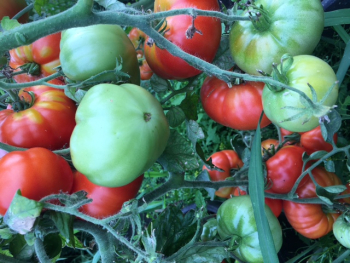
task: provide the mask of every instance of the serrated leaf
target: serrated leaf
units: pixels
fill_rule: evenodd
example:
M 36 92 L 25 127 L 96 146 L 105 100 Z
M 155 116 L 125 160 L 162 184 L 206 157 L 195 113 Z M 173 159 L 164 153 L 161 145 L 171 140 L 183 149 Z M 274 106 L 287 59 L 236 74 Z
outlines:
M 10 17 L 6 16 L 1 20 L 1 26 L 4 31 L 8 31 L 21 25 L 18 21 L 14 19 L 15 20 L 8 18 Z
M 329 143 L 330 143 L 333 141 L 333 137 L 336 132 L 340 129 L 341 125 L 342 119 L 340 115 L 336 110 L 332 110 L 331 112 L 327 114 L 330 121 L 331 122 L 325 121 L 320 124 L 321 128 L 322 135 L 325 141 Z
M 187 119 L 196 121 L 198 119 L 197 108 L 199 101 L 199 96 L 195 93 L 188 92 L 186 95 L 185 99 L 183 100 L 179 106 L 184 112 L 186 116 Z
M 62 236 L 66 239 L 65 243 L 74 248 L 75 246 L 75 240 L 74 236 L 73 223 L 74 219 L 71 215 L 54 211 L 48 211 L 50 212 L 44 215 L 46 216 L 52 220 Z
M 204 133 L 202 129 L 197 122 L 193 120 L 190 120 L 186 122 L 187 134 L 188 137 L 194 146 L 196 145 L 197 140 L 202 139 L 204 139 Z
M 195 154 L 187 139 L 185 138 L 176 131 L 171 129 L 170 136 L 167 146 L 163 153 L 159 158 L 158 161 L 164 168 L 166 170 L 170 172 L 177 172 L 179 173 L 191 170 L 199 168 L 199 164 Z
M 195 243 L 192 247 L 179 257 L 176 260 L 176 262 L 181 263 L 201 263 L 216 262 L 220 262 L 224 259 L 226 258 L 230 258 L 230 255 L 226 248 L 215 245 L 215 242 L 211 242 L 199 243 Z
M 192 209 L 184 215 L 179 207 L 174 205 L 169 205 L 156 219 L 153 223 L 154 232 L 157 242 L 156 246 L 157 248 L 157 252 L 163 254 L 167 256 L 171 255 L 177 251 L 192 239 L 196 231 L 197 225 L 195 222 L 195 213 Z
M 180 107 L 175 106 L 175 107 L 170 108 L 170 110 L 166 113 L 166 117 L 168 121 L 170 126 L 172 127 L 176 127 L 180 125 L 185 121 L 186 117 L 184 112 L 183 111 Z
M 150 84 L 153 90 L 158 93 L 160 92 L 164 92 L 168 90 L 170 86 L 170 84 L 168 80 L 161 78 L 155 74 L 153 74 L 150 80 Z
M 24 238 L 24 237 L 25 236 L 17 234 L 14 239 L 10 242 L 9 246 L 9 250 L 13 257 L 19 260 L 25 260 L 23 261 L 29 260 L 31 259 L 34 253 L 34 246 L 29 246 Z
M 62 250 L 62 241 L 60 237 L 57 233 L 53 233 L 46 235 L 43 241 L 46 254 L 50 258 L 52 262 L 56 262 L 60 255 Z
M 337 193 L 328 192 L 326 188 L 319 185 L 316 185 L 316 193 L 318 197 L 328 204 L 330 205 L 334 204 L 332 202 L 335 196 L 337 196 Z

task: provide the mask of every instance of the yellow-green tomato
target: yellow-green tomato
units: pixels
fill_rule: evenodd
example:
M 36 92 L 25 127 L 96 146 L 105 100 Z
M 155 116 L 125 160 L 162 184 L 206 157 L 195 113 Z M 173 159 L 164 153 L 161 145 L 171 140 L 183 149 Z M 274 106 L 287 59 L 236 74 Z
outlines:
M 65 74 L 69 79 L 77 81 L 83 81 L 104 71 L 108 70 L 112 70 L 117 67 L 117 63 L 122 66 L 121 71 L 128 74 L 130 78 L 129 82 L 138 85 L 140 84 L 140 74 L 136 51 L 133 45 L 121 27 L 117 25 L 107 25 L 100 24 L 85 27 L 73 28 L 63 31 L 60 46 L 60 58 L 62 69 Z M 96 80 L 109 80 L 117 78 L 111 74 L 105 74 Z
M 91 88 L 84 96 L 76 112 L 76 126 L 71 137 L 70 146 L 72 161 L 77 170 L 87 176 L 90 181 L 98 185 L 108 187 L 118 187 L 126 185 L 133 181 L 144 172 L 152 166 L 165 149 L 170 133 L 169 126 L 160 103 L 151 93 L 139 86 L 132 84 L 115 85 L 111 84 L 100 84 Z
M 252 13 L 261 13 L 257 21 L 236 21 L 232 27 L 230 34 L 230 46 L 231 54 L 238 67 L 250 74 L 259 75 L 258 70 L 262 70 L 268 73 L 272 72 L 272 62 L 278 64 L 282 55 L 288 53 L 292 55 L 311 54 L 318 43 L 324 28 L 324 11 L 320 0 L 258 0 L 253 3 L 261 9 L 248 8 L 243 15 L 248 16 Z
M 313 87 L 317 96 L 317 102 L 322 105 L 331 107 L 335 104 L 338 97 L 338 85 L 336 84 L 337 78 L 332 68 L 324 61 L 314 56 L 308 55 L 294 56 L 292 65 L 286 72 L 286 79 L 285 84 L 303 92 L 312 100 L 312 95 L 310 87 L 307 85 L 309 84 Z M 300 98 L 300 94 L 296 92 L 287 89 L 283 89 L 279 91 L 275 91 L 270 89 L 265 85 L 262 96 L 263 108 L 266 115 L 273 123 L 289 131 L 296 132 L 304 132 L 309 131 L 315 128 L 319 125 L 319 118 L 316 113 L 316 116 L 300 115 L 296 118 L 292 117 L 305 111 L 306 106 Z M 321 101 L 328 91 L 333 85 L 333 88 L 331 92 L 322 104 Z
M 217 223 L 218 221 L 217 229 L 219 234 L 222 239 L 226 239 L 231 238 L 236 247 L 232 252 L 236 257 L 245 262 L 254 263 L 263 262 L 263 259 L 259 243 L 257 228 L 250 196 L 248 195 L 244 195 L 231 198 L 222 203 L 217 212 Z M 276 251 L 277 253 L 279 251 L 282 245 L 282 231 L 278 220 L 269 207 L 265 204 L 265 211 L 272 235 Z

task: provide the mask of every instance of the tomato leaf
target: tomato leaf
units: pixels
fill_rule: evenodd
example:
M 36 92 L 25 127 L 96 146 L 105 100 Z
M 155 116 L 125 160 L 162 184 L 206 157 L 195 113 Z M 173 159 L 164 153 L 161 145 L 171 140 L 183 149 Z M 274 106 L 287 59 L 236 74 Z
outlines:
M 333 172 L 334 174 L 335 170 L 335 165 L 333 161 L 331 160 L 326 160 L 324 161 L 324 165 L 325 169 L 329 172 Z
M 71 99 L 77 102 L 78 103 L 80 103 L 84 96 L 87 91 L 80 89 L 75 88 L 77 87 L 72 87 L 66 86 L 64 90 L 65 95 Z
M 166 114 L 167 119 L 169 123 L 169 126 L 173 127 L 177 127 L 177 126 L 181 125 L 186 118 L 185 114 L 181 108 L 176 106 L 171 108 L 170 109 Z
M 4 31 L 8 31 L 21 25 L 17 20 L 10 19 L 8 16 L 5 16 L 1 21 L 1 26 Z
M 346 187 L 344 186 L 335 186 L 323 187 L 319 185 L 316 185 L 316 192 L 317 196 L 321 199 L 326 203 L 330 205 L 334 205 L 333 204 L 334 197 L 345 190 L 346 190 Z
M 320 123 L 321 130 L 322 134 L 323 137 L 326 142 L 331 143 L 333 142 L 333 137 L 336 132 L 340 129 L 341 125 L 342 119 L 339 113 L 338 113 L 335 109 L 329 112 L 328 115 L 329 121 L 326 121 L 326 120 Z
M 235 64 L 230 52 L 230 47 L 229 36 L 228 34 L 226 35 L 222 35 L 222 36 L 219 48 L 214 59 L 213 64 L 217 66 L 222 69 L 228 70 L 234 66 L 234 64 Z
M 199 102 L 199 98 L 198 94 L 189 92 L 187 92 L 186 95 L 185 99 L 183 100 L 179 106 L 184 112 L 186 116 L 187 119 L 192 120 L 197 120 L 198 118 L 197 107 Z
M 11 229 L 16 231 L 21 234 L 25 234 L 31 231 L 34 225 L 36 219 L 40 214 L 43 207 L 41 203 L 27 198 L 22 196 L 20 190 L 18 190 L 15 195 L 4 217 L 4 221 Z
M 201 181 L 211 181 L 209 174 L 207 170 L 203 170 L 197 177 L 196 180 Z M 213 200 L 215 196 L 215 189 L 213 188 L 203 188 L 207 191 L 211 201 L 212 200 Z
M 323 151 L 317 151 L 311 154 L 308 159 L 313 160 L 321 159 L 321 158 L 329 152 L 325 151 L 321 150 Z
M 16 235 L 14 239 L 10 242 L 9 246 L 9 250 L 13 257 L 19 260 L 28 261 L 31 259 L 34 253 L 34 246 L 29 246 L 26 241 L 23 235 Z
M 196 243 L 189 249 L 184 253 L 181 256 L 177 257 L 176 262 L 183 263 L 200 263 L 217 262 L 221 262 L 223 259 L 231 257 L 229 253 L 225 247 L 221 247 L 215 242 L 209 241 L 209 242 L 202 243 L 204 242 Z
M 4 229 L 0 229 L 0 238 L 3 239 L 10 239 L 13 235 L 13 230 L 12 232 L 10 228 L 2 228 Z
M 197 122 L 193 120 L 188 120 L 190 121 L 186 121 L 187 135 L 190 140 L 191 141 L 193 146 L 195 146 L 198 139 L 203 139 L 205 138 L 204 133 L 202 129 Z
M 177 251 L 192 239 L 196 231 L 197 225 L 195 221 L 195 211 L 191 210 L 184 215 L 181 210 L 179 206 L 169 205 L 156 219 L 153 223 L 154 235 L 157 239 L 156 244 L 156 251 L 163 254 L 167 256 L 171 255 Z M 147 231 L 150 232 L 150 226 Z
M 168 80 L 164 79 L 160 77 L 155 74 L 153 74 L 150 80 L 150 84 L 153 90 L 158 93 L 160 92 L 164 92 L 171 88 L 171 85 Z
M 270 228 L 265 212 L 264 193 L 264 176 L 262 166 L 261 144 L 261 140 L 260 127 L 261 117 L 253 140 L 251 156 L 248 173 L 249 191 L 254 212 L 254 215 L 257 227 L 258 232 L 259 242 L 264 262 L 279 262 Z
M 62 250 L 62 241 L 60 237 L 57 233 L 52 233 L 45 236 L 43 241 L 44 245 L 45 251 L 48 256 L 52 261 L 52 262 L 56 262 L 60 255 Z
M 98 4 L 102 6 L 108 10 L 119 10 L 126 9 L 126 8 L 125 4 L 119 1 L 115 0 L 95 0 Z
M 174 130 L 171 130 L 169 139 L 166 148 L 162 154 L 158 159 L 158 161 L 164 168 L 170 172 L 183 172 L 189 170 L 195 169 L 199 167 L 198 161 L 192 147 L 189 144 L 187 139 Z

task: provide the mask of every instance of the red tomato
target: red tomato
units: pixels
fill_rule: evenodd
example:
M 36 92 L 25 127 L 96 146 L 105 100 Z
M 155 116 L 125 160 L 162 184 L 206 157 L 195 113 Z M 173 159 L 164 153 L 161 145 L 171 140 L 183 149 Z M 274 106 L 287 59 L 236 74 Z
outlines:
M 20 71 L 19 67 L 24 65 L 24 64 L 33 62 L 38 64 L 40 67 L 40 75 L 32 75 L 22 74 L 13 76 L 14 80 L 19 83 L 23 83 L 33 81 L 50 75 L 56 72 L 54 68 L 60 65 L 59 55 L 60 51 L 60 44 L 61 34 L 60 32 L 45 37 L 38 40 L 29 45 L 16 48 L 9 51 L 11 56 L 9 65 L 16 71 Z M 57 84 L 55 81 L 53 83 Z
M 8 16 L 11 18 L 27 6 L 27 5 L 25 0 L 0 0 L 0 19 L 1 21 L 4 16 Z M 28 17 L 28 13 L 24 14 L 26 15 L 21 16 L 19 20 L 17 20 L 21 23 L 25 23 L 27 21 Z
M 281 148 L 276 154 L 266 161 L 267 175 L 268 180 L 272 181 L 272 186 L 270 190 L 275 193 L 285 194 L 291 191 L 292 188 L 297 179 L 301 175 L 303 165 L 302 156 L 305 150 L 301 147 L 292 145 L 288 145 Z
M 93 199 L 93 201 L 81 207 L 80 210 L 83 213 L 96 218 L 103 218 L 114 215 L 120 211 L 122 207 L 123 203 L 134 198 L 137 194 L 141 186 L 143 179 L 143 175 L 140 176 L 132 182 L 124 186 L 111 188 L 96 185 L 89 181 L 86 176 L 81 173 L 77 171 L 74 174 L 74 180 L 73 187 L 71 192 L 74 193 L 83 190 L 87 193 L 87 197 Z
M 269 151 L 273 145 L 275 150 L 276 150 L 279 145 L 279 141 L 275 139 L 267 139 L 261 142 L 261 148 L 262 154 L 264 154 L 264 150 Z
M 323 138 L 320 125 L 312 130 L 302 133 L 300 138 L 300 142 L 302 146 L 309 155 L 310 155 L 314 152 L 323 150 L 328 152 L 332 151 L 333 147 L 331 144 L 326 142 Z M 333 138 L 336 143 L 337 141 L 337 133 L 336 135 L 335 133 Z
M 331 231 L 333 227 L 333 224 L 340 214 L 338 213 L 334 213 L 324 212 L 321 205 L 317 204 L 307 204 L 297 203 L 283 200 L 283 208 L 286 216 L 289 222 L 296 231 L 307 238 L 314 239 L 322 237 Z M 334 173 L 328 172 L 323 167 L 315 167 L 312 171 L 314 178 L 318 184 L 324 187 L 341 184 L 340 180 Z M 301 182 L 298 187 L 296 192 L 300 198 L 311 198 L 316 197 L 315 186 L 308 174 Z
M 213 170 L 209 170 L 207 167 L 203 166 L 202 170 L 208 170 L 209 174 L 210 177 L 212 181 L 222 181 L 226 179 L 228 177 L 230 177 L 230 170 L 234 168 L 239 168 L 243 166 L 243 163 L 236 152 L 233 150 L 225 150 L 214 153 L 209 157 L 212 159 L 212 163 L 218 168 L 222 169 L 224 171 Z M 232 187 L 222 187 L 215 192 L 215 196 L 216 195 L 223 198 L 229 198 L 231 193 Z
M 23 196 L 37 201 L 46 196 L 52 194 L 57 194 L 61 192 L 70 192 L 73 184 L 73 174 L 69 165 L 63 158 L 44 148 L 34 148 L 24 151 L 18 151 L 10 152 L 0 159 L 0 215 L 4 215 L 18 189 L 20 189 Z
M 34 105 L 24 110 L 15 112 L 13 109 L 7 109 L 0 111 L 0 142 L 14 146 L 26 148 L 39 147 L 43 147 L 52 150 L 56 150 L 69 146 L 70 137 L 75 126 L 75 117 L 76 107 L 75 102 L 66 97 L 63 91 L 46 86 L 34 86 L 20 91 L 18 95 L 26 101 L 31 101 L 31 96 L 24 91 L 30 91 L 34 93 L 35 97 Z
M 144 32 L 137 28 L 133 28 L 129 33 L 128 36 L 131 41 L 137 52 L 137 57 L 139 61 L 139 65 L 141 77 L 141 80 L 148 80 L 152 77 L 153 73 L 153 72 L 149 66 L 144 56 L 144 46 L 145 40 L 147 36 Z
M 281 214 L 282 210 L 282 200 L 278 199 L 265 198 L 265 204 L 269 206 L 274 215 L 277 217 Z M 238 187 L 236 187 L 233 192 L 232 194 L 235 196 L 245 195 L 248 193 Z M 264 191 L 266 192 L 271 193 L 274 193 L 269 190 Z
M 208 116 L 218 123 L 231 128 L 239 130 L 256 130 L 260 116 L 263 110 L 261 95 L 265 84 L 261 82 L 246 82 L 239 85 L 235 85 L 231 88 L 228 87 L 227 83 L 215 77 L 207 77 L 204 82 L 201 89 L 200 95 L 203 107 Z M 271 122 L 264 114 L 260 127 L 262 128 L 271 123 Z
M 194 20 L 194 27 L 202 33 L 195 33 L 192 38 L 187 38 L 186 33 L 192 25 L 193 20 L 191 16 L 187 15 L 180 15 L 166 18 L 166 29 L 164 35 L 165 38 L 189 54 L 196 56 L 208 62 L 212 62 L 218 49 L 221 38 L 221 23 L 219 19 L 209 17 L 199 16 Z M 191 66 L 181 58 L 173 56 L 165 49 L 161 49 L 155 45 L 150 46 L 145 44 L 145 57 L 151 69 L 159 76 L 166 79 L 175 79 L 179 80 L 189 78 L 202 72 Z M 203 10 L 220 11 L 218 0 L 203 0 L 199 1 L 187 0 L 156 0 L 154 4 L 154 12 L 188 8 L 195 8 Z

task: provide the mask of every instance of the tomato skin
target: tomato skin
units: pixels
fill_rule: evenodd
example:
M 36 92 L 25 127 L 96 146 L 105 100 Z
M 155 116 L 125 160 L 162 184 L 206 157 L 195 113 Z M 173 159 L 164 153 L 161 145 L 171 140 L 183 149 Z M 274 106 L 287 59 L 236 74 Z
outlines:
M 310 131 L 303 133 L 300 138 L 300 142 L 302 146 L 309 155 L 310 155 L 314 152 L 323 150 L 329 152 L 333 150 L 333 148 L 332 144 L 326 142 L 323 138 L 320 125 L 314 129 Z M 333 138 L 336 144 L 338 136 L 335 133 Z
M 262 5 L 264 10 L 268 12 L 268 25 L 262 25 L 266 20 L 260 17 L 260 25 L 256 27 L 252 21 L 238 21 L 233 24 L 230 34 L 230 48 L 231 54 L 238 67 L 250 74 L 255 75 L 259 75 L 258 70 L 262 70 L 270 74 L 272 70 L 272 63 L 279 64 L 283 54 L 288 53 L 294 56 L 302 54 L 311 54 L 318 43 L 324 28 L 324 13 L 321 1 L 317 0 L 306 1 L 300 0 L 289 0 L 285 1 L 279 0 L 272 1 L 268 0 L 258 0 L 254 2 L 256 6 Z M 252 9 L 248 8 L 242 15 L 249 16 Z
M 275 193 L 284 194 L 290 192 L 300 174 L 301 174 L 303 165 L 302 156 L 305 150 L 301 147 L 292 145 L 288 145 L 281 148 L 275 155 L 268 159 L 266 163 L 267 173 L 267 179 L 271 181 L 272 183 L 270 190 Z
M 350 247 L 350 230 L 349 217 L 349 213 L 347 212 L 345 212 L 337 218 L 333 226 L 333 233 L 336 238 L 340 244 L 349 249 Z
M 303 92 L 312 100 L 312 96 L 310 88 L 307 84 L 309 84 L 314 88 L 317 95 L 317 101 L 320 102 L 327 92 L 336 82 L 337 78 L 332 68 L 325 62 L 317 57 L 306 55 L 294 56 L 294 60 L 290 68 L 286 73 L 286 76 L 288 80 L 286 84 Z M 306 116 L 300 118 L 288 121 L 284 121 L 298 113 L 298 111 L 296 110 L 284 107 L 292 107 L 300 109 L 305 107 L 300 100 L 300 96 L 298 93 L 285 89 L 276 92 L 270 90 L 266 85 L 263 90 L 262 99 L 264 111 L 267 117 L 274 123 L 280 127 L 293 132 L 304 132 L 309 131 L 315 128 L 319 125 L 319 118 L 312 116 L 310 120 L 304 123 Z M 323 104 L 325 106 L 333 106 L 336 102 L 338 95 L 338 84 L 336 84 Z
M 74 101 L 65 96 L 63 89 L 61 90 L 42 85 L 40 86 L 35 86 L 23 89 L 19 92 L 19 96 L 24 98 L 27 101 L 31 100 L 30 95 L 24 91 L 30 91 L 34 93 L 35 97 L 34 103 L 30 108 L 16 112 L 12 109 L 7 109 L 0 111 L 0 142 L 14 146 L 26 148 L 39 147 L 43 147 L 52 150 L 57 150 L 69 146 L 70 137 L 75 126 L 75 113 L 77 108 Z
M 206 166 L 203 166 L 202 170 L 208 170 L 209 175 L 212 181 L 222 181 L 229 177 L 230 177 L 230 170 L 234 168 L 238 168 L 243 167 L 243 163 L 236 152 L 233 150 L 224 150 L 215 153 L 210 156 L 211 159 L 213 164 L 224 171 L 213 170 L 209 170 Z M 215 195 L 224 198 L 229 198 L 233 187 L 222 187 L 215 192 Z
M 87 192 L 87 198 L 93 199 L 92 202 L 82 206 L 79 210 L 83 213 L 90 216 L 97 218 L 103 218 L 111 216 L 117 213 L 121 210 L 123 203 L 132 199 L 135 198 L 141 186 L 143 179 L 143 174 L 138 177 L 132 182 L 126 186 L 111 188 L 113 187 L 105 187 L 96 185 L 89 181 L 86 176 L 76 170 L 74 173 L 74 181 L 71 193 L 74 193 L 82 190 Z
M 165 149 L 170 133 L 170 129 L 162 108 L 158 100 L 144 88 L 131 84 L 114 85 L 110 84 L 99 84 L 88 90 L 78 107 L 76 114 L 76 124 L 70 140 L 70 146 L 72 161 L 77 170 L 87 176 L 90 181 L 98 185 L 109 187 L 119 187 L 130 183 L 152 166 Z
M 11 18 L 27 6 L 27 5 L 25 0 L 10 0 L 12 1 L 6 0 L 0 0 L 0 22 L 4 16 L 8 16 Z M 28 17 L 28 13 L 27 13 L 20 17 L 20 19 L 18 20 L 20 23 L 24 23 L 27 21 Z
M 83 81 L 106 70 L 112 70 L 116 68 L 117 58 L 119 63 L 122 63 L 122 71 L 130 76 L 130 82 L 136 84 L 140 84 L 140 74 L 135 49 L 126 34 L 120 26 L 116 25 L 108 25 L 99 24 L 91 26 L 74 28 L 66 30 L 62 32 L 62 38 L 60 44 L 61 49 L 60 58 L 62 70 L 70 80 Z M 109 80 L 117 77 L 112 73 L 97 78 L 97 80 Z
M 201 34 L 197 33 L 191 38 L 186 38 L 186 32 L 192 24 L 192 17 L 188 15 L 180 15 L 166 18 L 167 26 L 168 31 L 164 33 L 164 37 L 184 51 L 190 54 L 200 58 L 208 62 L 212 62 L 218 49 L 221 38 L 221 23 L 219 19 L 208 17 L 198 16 L 195 20 L 195 27 L 203 33 Z M 183 60 L 170 54 L 167 50 L 158 48 L 154 43 L 152 46 L 145 45 L 145 56 L 148 63 L 153 72 L 164 79 L 172 79 L 179 80 L 188 78 L 199 74 L 201 71 L 191 66 Z M 204 0 L 200 1 L 186 0 L 171 1 L 167 0 L 156 0 L 154 6 L 154 11 L 156 12 L 187 8 L 196 8 L 202 10 L 221 11 L 217 0 Z M 146 41 L 150 39 L 148 37 Z
M 60 47 L 59 45 L 61 37 L 61 33 L 59 32 L 45 37 L 38 40 L 29 45 L 16 48 L 9 51 L 11 56 L 9 64 L 16 71 L 20 71 L 19 67 L 27 63 L 36 62 L 40 67 L 40 75 L 32 75 L 22 74 L 13 76 L 14 80 L 19 83 L 23 83 L 37 80 L 44 77 L 49 76 L 57 71 L 53 69 L 60 65 L 59 55 L 60 53 Z M 53 84 L 61 84 L 54 81 Z
M 314 239 L 322 237 L 331 231 L 335 220 L 340 216 L 336 213 L 326 213 L 322 210 L 322 206 L 317 204 L 302 204 L 283 200 L 283 208 L 286 216 L 289 222 L 296 231 L 307 238 Z M 312 170 L 313 177 L 319 185 L 323 187 L 342 184 L 339 178 L 333 173 L 327 171 L 322 167 L 317 167 Z M 316 197 L 315 186 L 308 174 L 301 182 L 298 187 L 296 192 L 300 198 L 311 198 Z
M 258 82 L 246 82 L 239 85 L 235 85 L 229 89 L 227 83 L 215 77 L 207 77 L 202 85 L 200 93 L 201 101 L 204 109 L 210 118 L 219 123 L 230 128 L 240 130 L 254 130 L 257 128 L 260 116 L 263 110 L 261 97 L 264 83 Z M 264 114 L 260 127 L 262 128 L 271 123 L 271 122 Z
M 280 199 L 265 198 L 265 204 L 268 205 L 268 206 L 276 217 L 279 217 L 282 211 L 282 200 Z M 238 187 L 236 187 L 233 192 L 233 196 L 238 196 L 245 195 L 248 193 Z M 272 193 L 274 193 L 273 192 L 269 190 L 265 190 L 265 192 Z
M 219 208 L 217 214 L 218 228 L 218 232 L 221 238 L 224 239 L 231 237 L 236 239 L 237 248 L 231 252 L 241 260 L 245 262 L 263 262 L 262 255 L 259 244 L 257 228 L 251 201 L 250 196 L 246 195 L 231 198 L 225 201 Z M 276 252 L 278 252 L 282 245 L 282 231 L 279 222 L 269 207 L 265 204 L 265 211 L 275 245 Z
M 61 192 L 70 192 L 73 184 L 73 174 L 69 165 L 63 158 L 44 148 L 37 147 L 24 151 L 18 151 L 10 152 L 0 159 L 0 214 L 4 215 L 18 189 L 20 189 L 23 196 L 37 201 L 46 196 L 52 194 L 57 194 Z

